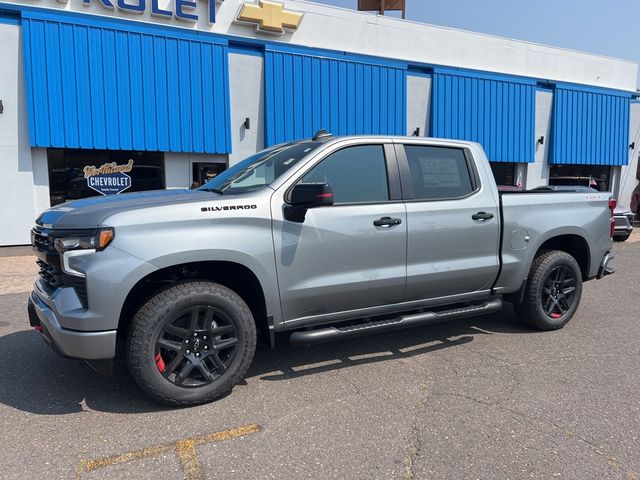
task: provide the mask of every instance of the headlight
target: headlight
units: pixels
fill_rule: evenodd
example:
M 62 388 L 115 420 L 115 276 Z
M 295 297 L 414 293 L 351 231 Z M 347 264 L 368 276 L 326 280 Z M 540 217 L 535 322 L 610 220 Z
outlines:
M 73 250 L 83 250 L 92 249 L 99 251 L 107 247 L 113 239 L 115 234 L 113 228 L 102 228 L 89 232 L 80 231 L 76 234 L 71 234 L 64 236 L 55 238 L 54 243 L 56 250 L 61 253 Z

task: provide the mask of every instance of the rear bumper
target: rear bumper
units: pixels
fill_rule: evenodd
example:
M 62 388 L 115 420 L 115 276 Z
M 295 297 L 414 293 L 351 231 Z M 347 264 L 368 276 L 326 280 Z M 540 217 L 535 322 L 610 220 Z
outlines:
M 631 226 L 626 226 L 624 227 L 615 227 L 614 232 L 614 236 L 619 235 L 628 235 L 633 232 L 633 227 Z
M 86 360 L 99 360 L 110 359 L 115 356 L 116 342 L 116 330 L 93 332 L 71 330 L 61 327 L 56 312 L 41 300 L 34 291 L 29 299 L 28 304 L 28 312 L 31 325 L 39 331 L 44 341 L 52 347 L 55 351 L 63 356 Z
M 633 226 L 634 218 L 633 214 L 626 214 L 624 215 L 614 215 L 614 220 L 615 224 L 614 229 L 614 236 L 616 235 L 620 236 L 624 235 L 625 236 L 629 234 L 633 231 Z
M 612 252 L 607 252 L 604 256 L 601 262 L 596 279 L 600 279 L 607 275 L 615 273 L 615 270 L 608 265 L 616 257 Z

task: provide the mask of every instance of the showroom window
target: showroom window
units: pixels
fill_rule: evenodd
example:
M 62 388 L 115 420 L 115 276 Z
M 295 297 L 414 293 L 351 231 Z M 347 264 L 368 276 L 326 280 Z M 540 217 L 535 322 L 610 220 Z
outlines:
M 598 165 L 551 165 L 550 170 L 549 185 L 575 185 L 590 186 L 595 189 L 601 191 L 610 191 L 611 185 L 611 167 Z
M 228 168 L 225 163 L 203 162 L 197 162 L 192 164 L 192 178 L 194 183 L 194 187 L 203 185 L 214 178 Z
M 516 163 L 504 162 L 490 162 L 490 166 L 491 168 L 497 185 L 505 185 L 512 186 L 516 185 Z
M 157 152 L 142 152 L 70 149 L 47 149 L 50 201 L 52 206 L 72 200 L 94 196 L 160 189 L 165 189 L 163 153 Z

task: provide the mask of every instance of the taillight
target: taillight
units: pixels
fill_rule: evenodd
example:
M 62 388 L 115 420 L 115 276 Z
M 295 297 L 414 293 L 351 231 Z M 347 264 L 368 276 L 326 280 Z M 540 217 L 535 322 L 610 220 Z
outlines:
M 617 205 L 617 203 L 616 199 L 611 198 L 610 200 L 609 198 L 610 219 L 610 237 L 613 238 L 615 230 L 615 222 L 613 217 L 614 215 L 614 211 Z

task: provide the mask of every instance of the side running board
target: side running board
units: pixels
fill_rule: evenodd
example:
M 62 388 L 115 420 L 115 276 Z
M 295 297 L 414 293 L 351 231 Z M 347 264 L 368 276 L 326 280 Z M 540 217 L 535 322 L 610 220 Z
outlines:
M 439 323 L 456 319 L 493 313 L 499 311 L 503 305 L 501 297 L 459 308 L 434 312 L 426 312 L 400 316 L 395 318 L 354 325 L 346 325 L 342 327 L 327 327 L 314 330 L 298 331 L 291 334 L 290 344 L 297 346 L 309 345 L 362 336 L 407 328 Z

